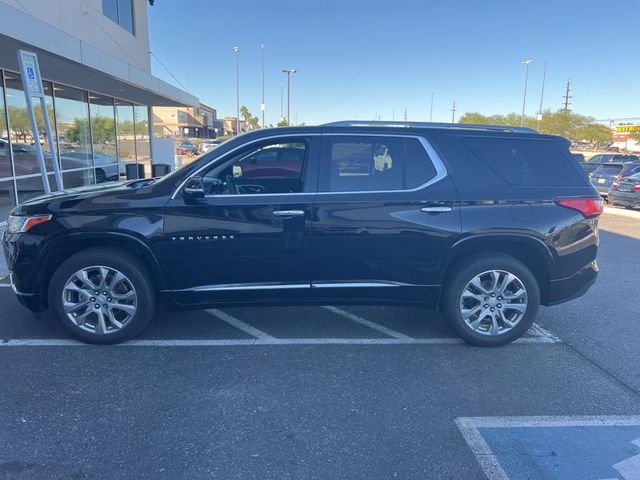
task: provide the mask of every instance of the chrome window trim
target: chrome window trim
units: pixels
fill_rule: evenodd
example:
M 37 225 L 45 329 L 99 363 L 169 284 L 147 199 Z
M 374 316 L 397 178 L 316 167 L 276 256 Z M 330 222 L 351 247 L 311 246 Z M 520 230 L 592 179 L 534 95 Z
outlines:
M 227 161 L 229 156 L 238 150 L 262 141 L 281 138 L 290 138 L 316 136 L 321 136 L 321 133 L 308 133 L 304 134 L 300 133 L 294 133 L 292 134 L 281 134 L 262 137 L 244 143 L 234 148 L 217 158 L 212 160 L 195 171 L 180 184 L 170 197 L 171 200 L 175 199 L 177 193 L 181 190 L 188 180 L 213 164 L 219 162 Z M 299 193 L 293 193 L 261 194 L 227 195 L 205 195 L 205 197 L 214 197 L 218 198 L 231 197 L 244 197 L 267 196 L 296 195 L 315 195 L 315 192 L 303 192 Z
M 235 148 L 208 163 L 197 170 L 180 184 L 170 197 L 173 200 L 189 179 L 196 175 L 214 163 L 220 161 L 224 162 L 226 157 L 241 148 L 266 140 L 282 138 L 318 136 L 356 136 L 361 137 L 365 136 L 378 137 L 411 138 L 417 139 L 421 144 L 427 153 L 436 171 L 436 175 L 425 183 L 417 187 L 411 189 L 393 190 L 381 190 L 367 191 L 363 190 L 338 192 L 319 192 L 279 193 L 250 194 L 236 195 L 229 194 L 215 195 L 205 195 L 205 198 L 226 198 L 292 196 L 325 195 L 348 194 L 391 193 L 413 192 L 421 190 L 438 182 L 447 177 L 448 173 L 443 161 L 430 143 L 422 135 L 408 134 L 382 134 L 337 132 L 339 133 L 308 133 L 304 134 L 300 133 L 274 135 L 253 140 Z
M 419 141 L 427 153 L 431 162 L 436 170 L 436 175 L 432 178 L 423 184 L 411 189 L 389 190 L 377 190 L 367 191 L 363 190 L 334 192 L 317 192 L 318 195 L 350 194 L 390 193 L 416 192 L 436 183 L 445 178 L 448 174 L 447 170 L 441 158 L 429 142 L 423 136 L 407 134 L 386 134 L 356 133 L 323 133 L 322 136 L 361 136 L 403 138 L 413 138 Z

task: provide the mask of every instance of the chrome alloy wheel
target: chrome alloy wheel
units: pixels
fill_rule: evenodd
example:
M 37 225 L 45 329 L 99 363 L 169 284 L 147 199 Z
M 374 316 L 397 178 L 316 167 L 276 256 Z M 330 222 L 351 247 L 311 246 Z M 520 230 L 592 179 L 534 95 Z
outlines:
M 493 336 L 503 334 L 515 327 L 523 317 L 527 308 L 527 292 L 521 280 L 510 272 L 499 270 L 490 270 L 482 273 L 474 277 L 464 288 L 460 300 L 460 312 L 465 323 L 470 329 L 479 334 Z
M 135 315 L 137 307 L 137 297 L 135 289 L 130 280 L 121 272 L 113 268 L 104 266 L 91 266 L 82 269 L 73 274 L 65 284 L 62 294 L 63 308 L 69 320 L 83 330 L 98 335 L 104 335 L 116 332 L 123 328 Z

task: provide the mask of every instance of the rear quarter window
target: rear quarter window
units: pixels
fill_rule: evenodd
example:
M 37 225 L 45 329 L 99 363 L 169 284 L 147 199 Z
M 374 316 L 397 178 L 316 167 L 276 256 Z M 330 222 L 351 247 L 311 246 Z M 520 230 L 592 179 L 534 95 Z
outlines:
M 585 186 L 585 181 L 581 173 L 574 165 L 575 161 L 571 156 L 568 150 L 568 146 L 563 145 L 556 141 L 548 140 L 515 138 L 497 137 L 466 137 L 461 139 L 464 145 L 498 175 L 510 184 L 520 186 Z

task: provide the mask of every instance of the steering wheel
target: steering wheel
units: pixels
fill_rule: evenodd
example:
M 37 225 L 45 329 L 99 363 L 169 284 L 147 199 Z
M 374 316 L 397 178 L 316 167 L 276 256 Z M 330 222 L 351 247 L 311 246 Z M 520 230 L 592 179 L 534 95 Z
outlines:
M 269 190 L 265 186 L 256 184 L 241 184 L 236 186 L 240 194 L 260 194 L 269 193 Z
M 228 188 L 230 193 L 235 195 L 239 194 L 238 187 L 233 176 L 234 175 L 226 175 L 225 179 L 226 181 L 227 188 Z

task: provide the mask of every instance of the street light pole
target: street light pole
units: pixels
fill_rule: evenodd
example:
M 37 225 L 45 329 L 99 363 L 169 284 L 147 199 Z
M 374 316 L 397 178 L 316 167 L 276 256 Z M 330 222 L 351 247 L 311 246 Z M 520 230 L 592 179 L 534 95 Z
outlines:
M 542 85 L 539 110 L 537 121 L 537 130 L 540 130 L 540 123 L 542 119 L 543 102 L 546 77 L 547 65 L 547 61 L 545 61 Z
M 530 59 L 526 60 L 522 63 L 526 66 L 525 73 L 524 93 L 523 96 L 523 103 L 521 119 L 521 126 L 524 126 L 525 111 L 526 101 L 527 92 L 528 76 L 529 65 L 534 61 Z
M 262 99 L 261 103 L 262 121 L 262 128 L 266 128 L 265 119 L 265 112 L 266 108 L 265 101 L 265 45 L 261 43 L 262 59 Z
M 236 116 L 236 135 L 240 134 L 240 119 L 239 121 L 240 113 L 239 90 L 239 55 L 240 49 L 237 45 L 232 49 L 236 54 L 236 105 L 237 109 Z
M 429 117 L 429 121 L 432 122 L 433 111 L 434 97 L 434 91 L 432 91 L 431 98 L 430 113 Z
M 287 125 L 290 126 L 290 121 L 291 101 L 291 75 L 296 73 L 296 69 L 282 68 L 282 72 L 287 74 Z

